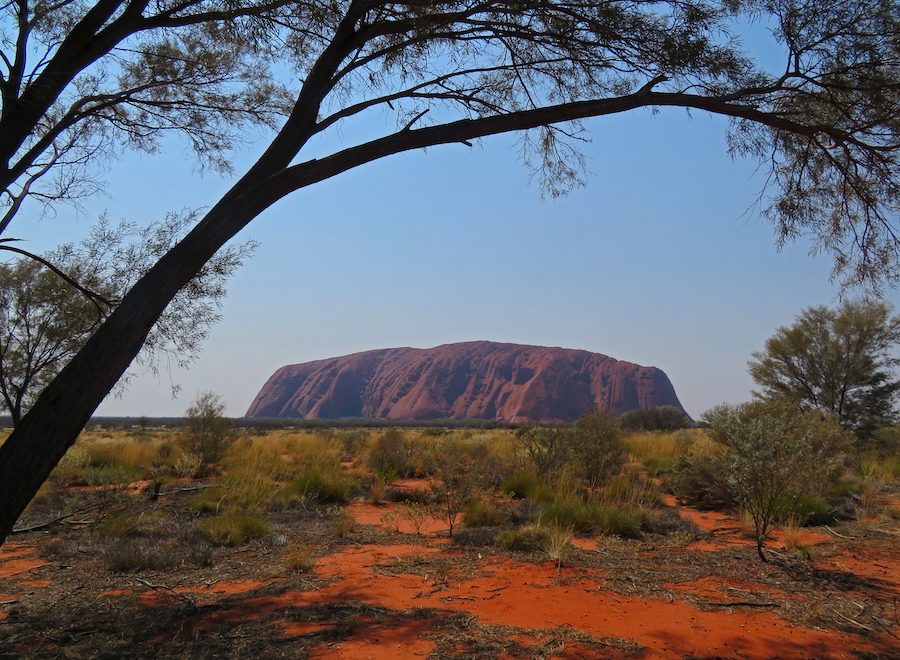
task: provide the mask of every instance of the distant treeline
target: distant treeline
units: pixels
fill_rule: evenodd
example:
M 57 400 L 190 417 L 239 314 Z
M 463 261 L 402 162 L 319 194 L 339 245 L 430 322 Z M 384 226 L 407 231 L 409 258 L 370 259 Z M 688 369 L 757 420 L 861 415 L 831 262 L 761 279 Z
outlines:
M 233 426 L 240 428 L 263 429 L 369 428 L 408 428 L 493 429 L 502 428 L 513 429 L 532 425 L 512 423 L 491 419 L 392 420 L 364 418 L 312 419 L 290 418 L 241 418 L 231 418 Z M 682 411 L 672 406 L 665 406 L 660 408 L 640 409 L 625 413 L 616 419 L 625 431 L 650 430 L 672 430 L 694 426 L 694 422 Z M 87 430 L 104 429 L 160 428 L 177 428 L 186 425 L 186 417 L 158 417 L 140 416 L 117 417 L 93 416 L 86 426 Z M 11 416 L 0 416 L 0 428 L 12 428 Z M 554 424 L 554 426 L 566 426 L 569 424 Z

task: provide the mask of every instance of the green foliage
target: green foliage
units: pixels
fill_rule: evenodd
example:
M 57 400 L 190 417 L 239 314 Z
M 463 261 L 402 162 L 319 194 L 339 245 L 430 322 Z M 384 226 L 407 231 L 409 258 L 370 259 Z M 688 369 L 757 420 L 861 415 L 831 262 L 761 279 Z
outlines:
M 728 509 L 736 503 L 727 477 L 727 464 L 722 456 L 679 457 L 668 478 L 668 483 L 675 495 L 700 509 Z
M 638 472 L 626 472 L 612 478 L 600 494 L 603 502 L 647 508 L 658 506 L 662 502 L 660 488 L 656 483 L 645 478 Z
M 551 504 L 544 507 L 541 514 L 541 520 L 563 528 L 569 528 L 580 534 L 598 534 L 619 536 L 623 538 L 640 538 L 642 522 L 647 515 L 637 506 L 622 506 L 614 504 L 592 501 L 594 502 L 566 502 Z
M 569 458 L 573 463 L 588 489 L 597 489 L 622 470 L 626 458 L 625 446 L 619 429 L 615 422 L 599 412 L 581 417 L 576 424 L 569 452 Z
M 821 525 L 833 522 L 830 505 L 822 496 L 808 493 L 788 493 L 780 498 L 776 504 L 774 518 L 776 523 L 780 525 L 790 524 L 809 525 Z
M 189 500 L 188 506 L 193 510 L 201 514 L 209 514 L 218 513 L 222 507 L 227 495 L 225 491 L 221 486 L 203 489 Z
M 626 459 L 625 447 L 618 425 L 601 413 L 594 413 L 582 417 L 573 428 L 565 427 L 529 427 L 518 430 L 516 436 L 520 449 L 530 462 L 541 480 L 548 483 L 564 474 L 577 474 L 588 488 L 597 488 L 620 470 Z
M 202 392 L 185 411 L 185 425 L 179 438 L 180 444 L 184 451 L 200 457 L 200 472 L 193 476 L 200 476 L 210 469 L 210 464 L 220 460 L 228 444 L 231 423 L 224 415 L 226 405 L 221 396 L 211 392 Z
M 522 471 L 514 474 L 504 480 L 500 487 L 500 492 L 508 496 L 518 498 L 533 497 L 537 491 L 541 484 L 539 477 L 534 472 Z
M 728 447 L 723 462 L 729 487 L 737 503 L 752 517 L 759 556 L 764 560 L 763 543 L 771 527 L 791 500 L 798 501 L 805 495 L 824 493 L 836 476 L 835 472 L 840 460 L 840 452 L 848 440 L 836 420 L 823 420 L 818 412 L 798 413 L 796 409 L 770 403 L 751 403 L 723 411 L 718 420 L 716 431 Z
M 60 271 L 83 288 L 82 292 L 44 265 L 28 258 L 9 264 L 0 264 L 0 410 L 7 408 L 15 426 L 37 396 L 81 347 L 141 275 L 178 240 L 198 218 L 193 212 L 173 213 L 142 228 L 124 222 L 113 228 L 103 217 L 80 243 L 63 244 L 44 257 Z M 248 243 L 221 250 L 186 287 L 177 293 L 161 317 L 152 327 L 135 362 L 156 371 L 162 358 L 185 366 L 196 358 L 210 326 L 219 320 L 218 308 L 225 293 L 223 283 L 255 249 L 255 244 Z M 135 434 L 146 439 L 150 433 L 141 427 Z
M 900 316 L 893 316 L 887 303 L 847 300 L 836 309 L 821 306 L 805 309 L 790 327 L 782 327 L 768 340 L 764 351 L 755 353 L 749 366 L 751 375 L 760 388 L 760 395 L 769 400 L 786 401 L 804 410 L 814 410 L 837 416 L 842 425 L 855 428 L 865 437 L 872 429 L 895 420 L 898 414 L 895 405 L 900 389 L 900 380 L 894 370 L 900 362 L 894 351 L 900 344 Z
M 535 525 L 530 525 L 515 529 L 505 530 L 496 537 L 496 542 L 499 547 L 509 550 L 527 552 L 541 551 L 545 549 L 550 541 L 551 537 L 550 530 L 546 527 Z
M 39 263 L 29 259 L 21 259 L 11 264 L 0 263 L 0 396 L 0 410 L 6 409 L 12 417 L 14 426 L 29 408 L 33 400 L 83 344 L 102 319 L 96 305 L 57 275 Z M 110 294 L 86 269 L 86 264 L 63 264 L 63 270 L 87 287 L 97 287 L 101 294 Z
M 659 407 L 635 409 L 622 414 L 617 419 L 619 426 L 625 431 L 672 431 L 689 427 L 693 425 L 689 416 L 677 407 L 669 405 Z
M 204 520 L 199 527 L 213 544 L 231 547 L 241 545 L 253 539 L 264 537 L 270 530 L 264 516 L 260 512 L 235 509 L 230 509 L 217 516 Z
M 366 463 L 375 473 L 384 475 L 392 474 L 404 477 L 416 476 L 415 453 L 413 445 L 401 430 L 395 428 L 391 428 L 386 430 L 372 440 L 369 447 Z
M 466 527 L 490 527 L 502 525 L 506 520 L 506 514 L 496 504 L 485 498 L 478 498 L 471 501 L 465 509 L 463 513 L 463 522 Z
M 328 472 L 314 469 L 306 472 L 296 478 L 289 487 L 289 493 L 300 497 L 313 499 L 325 503 L 344 503 L 349 499 L 353 485 L 349 477 L 336 471 Z

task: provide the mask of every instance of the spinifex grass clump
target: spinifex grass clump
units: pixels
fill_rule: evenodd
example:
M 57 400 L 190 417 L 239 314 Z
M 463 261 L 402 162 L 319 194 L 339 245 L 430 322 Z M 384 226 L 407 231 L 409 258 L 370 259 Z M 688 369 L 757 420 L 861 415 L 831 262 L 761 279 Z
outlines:
M 200 527 L 212 543 L 229 547 L 243 544 L 251 540 L 265 536 L 269 531 L 269 526 L 262 512 L 236 509 L 230 509 L 219 515 L 205 520 L 201 523 Z

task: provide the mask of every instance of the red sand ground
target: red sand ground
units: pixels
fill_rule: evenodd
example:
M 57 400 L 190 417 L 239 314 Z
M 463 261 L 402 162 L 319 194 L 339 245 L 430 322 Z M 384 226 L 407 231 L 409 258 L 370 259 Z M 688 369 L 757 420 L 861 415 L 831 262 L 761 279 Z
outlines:
M 413 544 L 349 546 L 317 559 L 313 571 L 326 584 L 319 589 L 258 595 L 251 594 L 279 580 L 221 581 L 177 590 L 197 597 L 199 602 L 229 602 L 229 607 L 196 615 L 180 622 L 176 635 L 215 630 L 221 623 L 257 620 L 288 607 L 303 607 L 352 602 L 378 607 L 397 614 L 382 620 L 367 620 L 339 642 L 316 636 L 338 624 L 331 621 L 275 621 L 283 636 L 307 640 L 313 658 L 388 658 L 425 656 L 435 649 L 435 641 L 426 638 L 434 629 L 438 615 L 412 616 L 403 613 L 412 608 L 429 608 L 443 613 L 464 612 L 482 624 L 511 626 L 530 630 L 529 638 L 539 640 L 557 627 L 570 627 L 599 639 L 613 637 L 637 642 L 646 649 L 640 657 L 706 656 L 846 658 L 854 649 L 889 649 L 894 640 L 882 635 L 866 638 L 832 630 L 810 629 L 792 625 L 770 610 L 738 608 L 702 609 L 684 600 L 664 600 L 617 593 L 604 588 L 605 576 L 601 570 L 558 568 L 552 563 L 524 565 L 510 557 L 480 556 L 476 567 L 455 570 L 452 560 L 446 572 L 436 575 L 402 572 L 419 557 L 452 558 L 461 552 L 448 547 L 445 539 L 431 539 Z M 741 600 L 741 591 L 786 596 L 782 590 L 754 582 L 708 577 L 663 587 L 712 603 Z M 823 566 L 882 581 L 893 589 L 885 598 L 900 595 L 900 559 L 854 558 L 838 555 L 822 562 Z M 45 565 L 34 547 L 12 541 L 0 550 L 0 577 L 39 588 L 47 581 L 31 574 Z M 720 549 L 734 543 L 749 543 L 749 539 L 735 538 L 736 520 L 725 515 L 700 512 L 683 507 L 680 512 L 716 535 L 707 545 Z M 104 596 L 130 596 L 146 606 L 159 605 L 174 596 L 147 589 L 106 591 Z M 361 525 L 379 525 L 386 508 L 358 502 L 347 507 Z M 596 657 L 596 650 L 574 644 L 553 651 L 557 657 Z M 6 619 L 17 598 L 0 595 L 0 620 Z M 596 541 L 574 540 L 579 548 L 596 550 Z M 434 520 L 429 534 L 445 529 Z M 702 549 L 695 543 L 684 552 Z M 620 654 L 610 648 L 610 658 Z

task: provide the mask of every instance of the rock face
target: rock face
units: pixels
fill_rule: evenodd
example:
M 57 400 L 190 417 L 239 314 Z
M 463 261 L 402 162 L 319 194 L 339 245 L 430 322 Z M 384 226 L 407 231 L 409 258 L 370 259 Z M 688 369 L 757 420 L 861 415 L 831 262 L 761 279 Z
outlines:
M 479 418 L 518 423 L 551 423 L 572 421 L 600 406 L 617 415 L 633 409 L 670 405 L 683 409 L 666 374 L 655 367 L 645 367 L 587 351 L 478 341 L 444 345 L 429 349 L 400 348 L 376 350 L 279 368 L 267 381 L 247 410 L 246 417 L 332 419 L 349 417 L 400 420 L 415 420 Z

